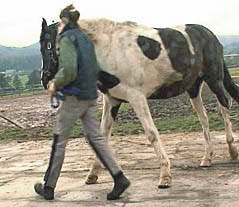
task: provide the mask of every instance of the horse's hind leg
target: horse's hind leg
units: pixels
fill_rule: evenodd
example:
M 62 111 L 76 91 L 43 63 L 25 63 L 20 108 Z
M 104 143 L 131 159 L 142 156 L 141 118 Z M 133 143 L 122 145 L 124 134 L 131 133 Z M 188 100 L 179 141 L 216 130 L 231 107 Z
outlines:
M 140 92 L 134 90 L 131 94 L 133 94 L 129 97 L 129 101 L 136 113 L 143 126 L 146 135 L 148 139 L 151 143 L 154 148 L 156 154 L 160 161 L 160 179 L 158 187 L 161 188 L 166 188 L 170 186 L 171 182 L 170 162 L 159 137 L 159 134 L 157 129 L 154 124 L 145 95 Z
M 207 79 L 205 80 L 212 91 L 215 93 L 218 100 L 221 111 L 225 124 L 227 141 L 229 149 L 229 153 L 230 153 L 232 159 L 236 159 L 238 155 L 236 147 L 233 144 L 233 140 L 234 142 L 232 135 L 231 123 L 229 119 L 230 100 L 224 87 L 223 80 L 222 81 L 223 77 L 222 75 L 221 77 L 219 71 L 217 77 L 216 74 L 208 74 Z
M 101 124 L 101 128 L 103 135 L 106 139 L 107 143 L 111 135 L 111 133 L 113 122 L 117 115 L 120 105 L 120 103 L 118 103 L 113 106 L 108 96 L 104 96 L 104 100 L 102 117 Z M 93 184 L 97 183 L 98 178 L 99 174 L 102 169 L 102 166 L 100 161 L 96 158 L 95 159 L 91 167 L 90 171 L 87 176 L 85 183 L 88 184 Z
M 188 93 L 190 97 L 190 101 L 194 110 L 195 110 L 197 114 L 202 127 L 205 140 L 205 152 L 201 162 L 200 166 L 204 167 L 208 167 L 212 165 L 211 164 L 213 153 L 213 145 L 211 139 L 210 133 L 209 126 L 208 118 L 206 110 L 203 104 L 201 96 L 202 80 L 198 79 L 194 85 L 189 91 L 188 89 Z
M 228 150 L 232 160 L 233 160 L 237 159 L 238 155 L 237 147 L 233 145 L 234 139 L 233 137 L 232 126 L 229 116 L 229 109 L 223 106 L 219 103 L 217 104 L 219 104 L 219 108 L 221 113 L 224 120 L 226 135 L 226 139 L 228 146 Z

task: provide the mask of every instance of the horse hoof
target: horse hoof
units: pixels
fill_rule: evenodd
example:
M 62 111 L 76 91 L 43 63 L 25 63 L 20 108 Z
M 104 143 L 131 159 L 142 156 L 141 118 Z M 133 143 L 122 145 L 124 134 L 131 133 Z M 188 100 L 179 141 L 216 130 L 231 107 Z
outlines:
M 93 184 L 97 184 L 98 183 L 97 180 L 98 180 L 98 176 L 94 175 L 89 175 L 86 180 L 85 183 L 86 184 L 88 185 Z
M 158 185 L 158 188 L 161 189 L 166 189 L 170 187 L 170 185 L 166 184 L 164 185 Z
M 201 167 L 210 167 L 211 165 L 211 161 L 209 160 L 202 160 L 200 166 Z
M 163 189 L 165 189 L 171 187 L 170 185 L 171 183 L 171 177 L 164 177 L 162 180 L 161 178 L 158 186 L 158 188 Z
M 233 146 L 231 146 L 228 150 L 231 158 L 232 160 L 236 160 L 238 158 L 238 154 L 237 147 Z

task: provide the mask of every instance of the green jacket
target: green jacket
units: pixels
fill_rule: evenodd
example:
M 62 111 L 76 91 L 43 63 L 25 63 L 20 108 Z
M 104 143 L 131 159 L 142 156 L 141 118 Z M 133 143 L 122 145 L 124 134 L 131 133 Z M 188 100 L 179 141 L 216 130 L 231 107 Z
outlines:
M 55 76 L 53 81 L 54 81 L 56 89 L 62 89 L 69 84 L 75 80 L 77 75 L 77 53 L 75 48 L 73 44 L 67 37 L 63 37 L 60 42 L 60 49 L 59 54 L 60 52 L 59 61 L 59 69 Z

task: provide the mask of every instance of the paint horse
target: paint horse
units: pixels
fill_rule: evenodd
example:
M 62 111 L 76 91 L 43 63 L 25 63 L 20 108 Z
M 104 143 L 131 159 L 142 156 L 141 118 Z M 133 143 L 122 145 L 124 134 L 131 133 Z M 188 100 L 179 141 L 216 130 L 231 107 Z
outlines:
M 99 88 L 104 94 L 104 101 L 101 125 L 103 133 L 108 140 L 111 134 L 112 125 L 122 102 L 128 102 L 133 108 L 136 114 L 143 126 L 146 136 L 152 145 L 160 163 L 160 174 L 159 187 L 164 188 L 170 186 L 172 178 L 170 170 L 170 161 L 160 139 L 159 132 L 155 126 L 148 106 L 147 99 L 165 99 L 176 96 L 185 92 L 189 94 L 191 103 L 194 109 L 197 113 L 202 126 L 205 139 L 205 153 L 201 162 L 201 166 L 210 166 L 212 161 L 213 151 L 213 146 L 210 134 L 207 114 L 202 102 L 201 95 L 202 82 L 206 82 L 210 89 L 217 97 L 225 124 L 226 132 L 226 139 L 230 155 L 232 159 L 236 159 L 238 156 L 237 148 L 233 145 L 234 140 L 231 125 L 229 118 L 230 98 L 225 94 L 229 93 L 231 97 L 239 103 L 239 89 L 232 79 L 225 65 L 223 57 L 223 48 L 214 34 L 206 28 L 200 25 L 190 24 L 178 27 L 157 29 L 141 25 L 131 22 L 120 23 L 105 19 L 82 20 L 78 21 L 82 30 L 87 33 L 94 43 L 97 59 L 99 64 L 102 69 L 99 73 Z M 56 50 L 57 23 L 48 26 L 46 21 L 43 18 L 41 35 L 40 39 L 43 62 L 42 73 L 42 82 L 45 87 L 50 79 L 52 79 L 57 71 L 58 61 Z M 87 177 L 86 183 L 96 183 L 100 167 L 100 162 L 96 159 Z

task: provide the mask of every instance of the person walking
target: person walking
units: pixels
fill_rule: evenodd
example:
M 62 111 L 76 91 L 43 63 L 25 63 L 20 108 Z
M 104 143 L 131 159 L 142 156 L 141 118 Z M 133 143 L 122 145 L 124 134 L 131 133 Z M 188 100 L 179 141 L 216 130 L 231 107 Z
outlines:
M 130 183 L 118 165 L 107 142 L 100 129 L 100 124 L 97 118 L 97 89 L 96 85 L 97 79 L 97 73 L 100 69 L 97 63 L 94 47 L 93 43 L 86 34 L 82 31 L 77 22 L 79 20 L 80 14 L 72 4 L 61 11 L 60 15 L 61 23 L 60 25 L 61 31 L 59 35 L 59 69 L 53 80 L 49 81 L 48 86 L 48 91 L 51 96 L 55 96 L 56 90 L 62 91 L 65 97 L 56 115 L 56 125 L 50 158 L 48 167 L 44 177 L 44 184 L 40 183 L 36 183 L 34 186 L 35 192 L 47 200 L 53 200 L 55 188 L 59 177 L 64 160 L 65 154 L 65 150 L 70 132 L 74 123 L 80 118 L 83 124 L 84 129 L 88 142 L 98 158 L 109 172 L 114 180 L 114 185 L 112 191 L 107 194 L 107 199 L 112 200 L 119 199 L 121 194 L 129 187 Z

